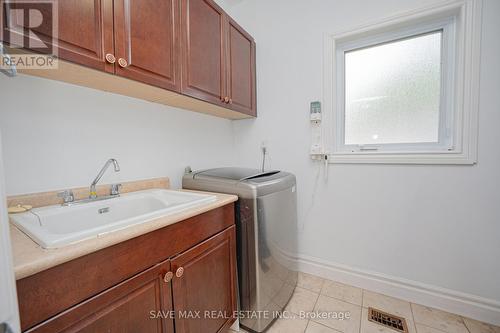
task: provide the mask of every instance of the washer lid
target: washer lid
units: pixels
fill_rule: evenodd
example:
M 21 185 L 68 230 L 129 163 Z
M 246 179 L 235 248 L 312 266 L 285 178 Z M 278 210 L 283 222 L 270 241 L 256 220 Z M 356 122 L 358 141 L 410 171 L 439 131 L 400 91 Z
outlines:
M 224 168 L 220 168 L 210 169 L 202 171 L 196 173 L 193 178 L 195 179 L 199 177 L 220 178 L 233 180 L 237 181 L 241 181 L 266 176 L 272 175 L 277 173 L 280 171 L 269 171 L 263 172 L 257 169 L 246 168 L 232 167 L 226 167 Z

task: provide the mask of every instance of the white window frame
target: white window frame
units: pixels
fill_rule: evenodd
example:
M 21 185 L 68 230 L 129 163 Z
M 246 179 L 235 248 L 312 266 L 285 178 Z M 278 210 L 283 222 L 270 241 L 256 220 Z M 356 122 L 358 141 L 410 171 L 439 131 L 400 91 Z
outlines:
M 339 44 L 336 49 L 336 80 L 343 84 L 337 84 L 337 103 L 336 108 L 339 120 L 336 124 L 335 131 L 337 135 L 335 151 L 344 152 L 353 152 L 370 151 L 399 153 L 404 152 L 415 152 L 450 151 L 454 150 L 453 141 L 453 88 L 453 69 L 455 65 L 455 16 L 435 22 L 422 24 L 404 29 L 400 29 L 362 39 L 350 41 Z M 437 143 L 414 143 L 380 144 L 350 145 L 345 144 L 345 95 L 344 84 L 346 80 L 345 75 L 345 53 L 351 51 L 373 46 L 399 41 L 432 33 L 442 31 L 441 64 L 441 83 L 439 119 L 439 137 Z
M 479 85 L 480 30 L 481 25 L 481 0 L 446 1 L 438 6 L 430 7 L 403 14 L 339 34 L 330 34 L 325 36 L 324 83 L 324 109 L 331 112 L 324 112 L 323 131 L 324 145 L 331 149 L 329 156 L 330 163 L 379 163 L 402 164 L 473 164 L 477 162 L 477 128 Z M 416 36 L 438 30 L 442 30 L 442 68 L 439 143 L 417 144 L 345 145 L 344 100 L 344 52 L 351 50 Z

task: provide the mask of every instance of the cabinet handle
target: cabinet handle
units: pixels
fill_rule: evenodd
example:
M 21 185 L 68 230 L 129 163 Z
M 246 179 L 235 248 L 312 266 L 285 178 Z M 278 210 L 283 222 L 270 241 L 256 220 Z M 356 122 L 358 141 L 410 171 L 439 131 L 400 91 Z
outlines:
M 127 67 L 128 65 L 127 61 L 123 58 L 119 58 L 118 61 L 119 66 L 123 68 Z
M 184 273 L 184 269 L 183 267 L 179 267 L 176 271 L 176 275 L 178 278 L 182 277 L 182 276 Z
M 172 279 L 174 274 L 172 274 L 174 273 L 170 271 L 166 273 L 164 277 L 164 282 L 169 283 Z
M 114 55 L 109 53 L 105 55 L 105 59 L 108 63 L 113 64 L 115 63 L 116 59 Z

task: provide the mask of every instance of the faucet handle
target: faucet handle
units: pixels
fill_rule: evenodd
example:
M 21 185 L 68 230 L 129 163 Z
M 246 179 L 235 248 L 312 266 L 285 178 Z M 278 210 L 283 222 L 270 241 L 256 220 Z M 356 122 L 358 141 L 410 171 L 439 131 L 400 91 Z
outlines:
M 74 195 L 72 191 L 73 190 L 65 190 L 60 192 L 59 193 L 58 191 L 57 196 L 63 198 L 63 202 L 65 203 L 69 203 L 74 201 Z
M 120 183 L 116 184 L 112 184 L 111 187 L 111 193 L 109 194 L 114 195 L 118 195 L 120 194 L 120 190 L 122 186 L 122 184 L 118 184 Z

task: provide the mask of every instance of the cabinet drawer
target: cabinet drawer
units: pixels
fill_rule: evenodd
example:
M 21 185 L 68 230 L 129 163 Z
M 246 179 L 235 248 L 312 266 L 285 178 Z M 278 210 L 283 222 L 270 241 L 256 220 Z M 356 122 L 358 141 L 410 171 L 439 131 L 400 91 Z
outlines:
M 39 325 L 28 331 L 32 333 L 59 333 L 66 332 L 79 333 L 112 332 L 173 333 L 173 318 L 166 316 L 152 316 L 151 313 L 169 313 L 172 309 L 172 301 L 170 284 L 164 281 L 165 274 L 170 271 L 170 261 L 167 260 L 109 289 Z

